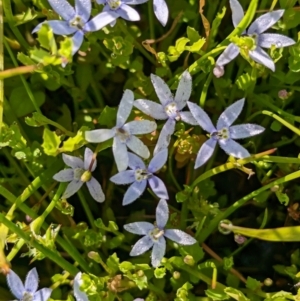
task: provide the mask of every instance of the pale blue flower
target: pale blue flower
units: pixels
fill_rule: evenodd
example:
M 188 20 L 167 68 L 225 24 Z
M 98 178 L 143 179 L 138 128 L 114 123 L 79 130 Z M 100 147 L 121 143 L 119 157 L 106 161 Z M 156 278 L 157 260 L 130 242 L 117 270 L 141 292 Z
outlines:
M 266 129 L 261 126 L 254 124 L 245 124 L 232 126 L 233 122 L 237 119 L 243 108 L 245 99 L 241 99 L 229 106 L 219 117 L 216 128 L 214 126 L 211 120 L 204 110 L 194 103 L 189 102 L 187 103 L 194 117 L 202 128 L 209 133 L 209 138 L 201 147 L 197 155 L 195 165 L 195 169 L 206 163 L 213 153 L 217 143 L 218 143 L 225 152 L 230 155 L 237 158 L 245 158 L 250 156 L 249 152 L 233 139 L 241 139 L 257 135 L 263 132 Z
M 80 291 L 81 279 L 82 274 L 80 271 L 75 277 L 74 279 L 73 286 L 74 295 L 77 301 L 89 301 L 87 294 L 81 290 Z
M 64 154 L 62 155 L 64 163 L 68 166 L 72 168 L 62 170 L 53 176 L 53 179 L 60 182 L 70 182 L 61 198 L 65 199 L 75 194 L 81 187 L 85 182 L 91 195 L 97 202 L 103 202 L 105 199 L 105 197 L 100 184 L 92 175 L 92 173 L 95 169 L 97 164 L 96 158 L 93 158 L 94 154 L 89 148 L 85 148 L 84 161 L 80 158 Z
M 123 205 L 127 205 L 131 203 L 137 199 L 145 190 L 148 182 L 152 190 L 158 198 L 169 199 L 167 190 L 163 181 L 153 174 L 163 167 L 167 159 L 168 154 L 168 150 L 164 149 L 156 154 L 152 159 L 149 164 L 148 168 L 146 168 L 145 164 L 139 157 L 132 153 L 128 153 L 129 159 L 129 166 L 132 170 L 126 170 L 119 173 L 110 178 L 111 181 L 116 184 L 131 184 L 130 186 L 124 195 L 123 200 Z
M 139 99 L 134 102 L 134 106 L 144 113 L 158 120 L 167 120 L 161 131 L 156 145 L 154 150 L 154 154 L 165 148 L 167 148 L 170 142 L 171 136 L 174 133 L 176 122 L 180 120 L 192 125 L 198 125 L 190 112 L 182 111 L 190 97 L 192 89 L 192 79 L 189 72 L 185 71 L 182 75 L 174 98 L 166 83 L 158 76 L 151 74 L 151 80 L 157 95 L 161 103 L 161 104 L 148 100 L 143 99 Z
M 135 135 L 147 134 L 156 130 L 156 123 L 148 120 L 136 120 L 125 123 L 131 112 L 134 100 L 133 92 L 129 90 L 125 90 L 118 109 L 116 126 L 111 129 L 100 129 L 85 132 L 85 137 L 88 142 L 96 143 L 100 143 L 109 139 L 113 138 L 113 152 L 115 161 L 119 172 L 127 169 L 129 160 L 127 147 L 137 154 L 141 157 L 147 159 L 150 155 L 149 151 L 142 141 L 138 139 Z
M 273 45 L 279 48 L 286 47 L 295 44 L 294 40 L 283 35 L 277 34 L 269 34 L 264 32 L 271 27 L 281 18 L 284 13 L 284 10 L 276 10 L 265 14 L 256 19 L 250 26 L 247 31 L 245 31 L 241 34 L 253 37 L 256 43 L 255 48 L 249 50 L 249 57 L 256 62 L 265 66 L 274 72 L 275 70 L 275 65 L 271 57 L 261 48 L 269 48 Z M 230 43 L 225 50 L 216 61 L 216 67 L 213 71 L 216 77 L 222 76 L 224 72 L 224 66 L 234 59 L 239 53 L 239 47 L 233 43 Z M 232 12 L 232 20 L 234 27 L 237 27 L 244 16 L 243 9 L 238 0 L 230 0 L 230 5 Z
M 153 0 L 153 4 L 154 12 L 157 18 L 162 25 L 165 26 L 168 20 L 169 12 L 167 4 L 166 4 L 165 0 Z
M 124 225 L 124 229 L 134 234 L 141 235 L 145 235 L 141 239 L 136 242 L 132 249 L 130 253 L 131 256 L 137 256 L 142 254 L 149 250 L 152 246 L 151 262 L 153 267 L 158 267 L 165 253 L 166 249 L 166 242 L 165 237 L 170 239 L 175 242 L 181 245 L 191 245 L 197 242 L 193 237 L 186 233 L 180 230 L 176 229 L 165 229 L 169 217 L 169 213 L 168 206 L 166 200 L 161 199 L 158 204 L 156 211 L 156 224 L 154 225 L 148 222 L 136 222 Z
M 104 12 L 111 12 L 115 13 L 120 17 L 126 20 L 131 21 L 138 21 L 140 20 L 140 16 L 138 12 L 136 10 L 129 6 L 130 5 L 135 5 L 144 3 L 148 1 L 149 0 L 97 0 L 95 1 L 99 4 L 105 5 L 103 11 Z M 114 26 L 116 22 L 116 20 L 115 20 L 110 23 L 111 26 Z
M 10 270 L 6 277 L 8 285 L 13 295 L 20 301 L 25 301 L 29 300 L 36 301 L 46 301 L 49 299 L 53 289 L 48 288 L 44 288 L 37 291 L 39 279 L 38 274 L 36 268 L 32 268 L 28 273 L 25 282 L 24 286 L 18 275 L 12 270 Z
M 84 35 L 87 32 L 91 32 L 99 30 L 113 21 L 119 16 L 113 12 L 103 12 L 97 15 L 89 21 L 90 16 L 91 12 L 91 0 L 75 0 L 75 9 L 70 5 L 68 1 L 64 0 L 47 0 L 55 12 L 61 16 L 64 20 L 53 20 L 45 21 L 51 28 L 54 34 L 62 35 L 66 35 L 75 34 L 72 38 L 73 44 L 72 55 L 74 55 L 79 49 L 83 41 Z M 41 27 L 44 22 L 36 26 L 32 32 L 34 33 L 38 31 Z

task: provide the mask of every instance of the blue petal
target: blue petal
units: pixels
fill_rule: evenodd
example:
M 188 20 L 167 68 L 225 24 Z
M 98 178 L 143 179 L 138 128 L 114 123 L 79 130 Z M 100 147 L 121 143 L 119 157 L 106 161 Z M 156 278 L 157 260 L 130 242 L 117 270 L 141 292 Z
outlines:
M 70 197 L 76 193 L 81 187 L 83 184 L 83 182 L 79 180 L 72 180 L 68 185 L 66 189 L 61 198 L 64 199 L 66 199 Z
M 192 78 L 189 72 L 187 71 L 185 71 L 182 75 L 179 82 L 175 96 L 174 101 L 176 102 L 178 110 L 182 111 L 181 110 L 186 106 L 186 104 L 190 97 L 192 90 Z
M 198 123 L 194 117 L 193 116 L 191 112 L 185 111 L 183 111 L 179 113 L 180 115 L 181 120 L 186 123 L 192 125 L 198 125 Z
M 86 182 L 88 189 L 90 193 L 94 200 L 100 203 L 101 203 L 105 200 L 105 196 L 102 190 L 102 188 L 99 182 L 93 177 L 87 182 Z
M 147 2 L 149 0 L 123 0 L 123 4 L 124 3 L 131 5 L 137 5 L 142 4 Z
M 138 21 L 140 20 L 140 16 L 138 12 L 136 10 L 129 6 L 125 4 L 121 4 L 121 5 L 117 11 L 117 12 L 120 16 L 122 18 L 128 21 Z
M 139 99 L 135 101 L 134 102 L 134 106 L 147 115 L 159 120 L 164 120 L 168 118 L 168 115 L 166 114 L 162 105 L 149 100 L 143 99 Z
M 135 170 L 136 169 L 146 169 L 146 168 L 145 164 L 141 158 L 136 155 L 132 153 L 128 152 L 129 159 L 129 163 L 128 165 L 130 168 Z
M 154 243 L 151 255 L 151 262 L 153 267 L 157 267 L 159 266 L 162 259 L 165 254 L 166 248 L 166 242 L 164 237 L 162 235 L 156 243 Z
M 145 189 L 148 181 L 144 180 L 140 182 L 135 182 L 129 187 L 124 196 L 123 200 L 122 205 L 127 205 L 133 202 L 139 197 L 141 196 Z
M 134 182 L 135 182 L 135 171 L 131 170 L 124 170 L 126 171 L 121 171 L 121 172 L 111 177 L 110 180 L 111 181 L 114 183 L 119 185 L 130 184 Z M 130 155 L 130 153 L 127 154 Z
M 53 179 L 59 182 L 69 182 L 73 180 L 74 176 L 74 170 L 72 169 L 64 169 L 57 173 L 53 176 Z
M 148 235 L 148 233 L 154 229 L 154 225 L 148 222 L 133 222 L 135 223 L 130 223 L 123 226 L 125 230 L 131 233 L 139 235 Z
M 161 179 L 156 176 L 151 176 L 153 177 L 149 178 L 148 182 L 152 190 L 158 198 L 167 199 L 169 199 L 168 193 L 166 187 L 164 183 Z
M 72 55 L 73 55 L 78 51 L 82 44 L 84 37 L 84 32 L 80 30 L 75 33 L 75 34 L 72 38 L 73 46 L 72 51 Z
M 92 150 L 88 148 L 85 149 L 84 158 L 84 168 L 85 170 L 89 170 L 90 165 L 93 158 L 94 154 Z M 97 165 L 97 161 L 95 156 L 95 158 L 93 164 L 90 170 L 90 171 L 94 171 Z
M 247 33 L 251 35 L 252 34 L 257 33 L 255 34 L 260 34 L 265 31 L 269 28 L 273 26 L 282 16 L 284 14 L 284 10 L 278 10 L 270 12 L 269 12 L 261 16 L 254 21 L 250 26 L 247 31 Z
M 156 145 L 154 151 L 154 155 L 155 155 L 162 150 L 168 147 L 170 143 L 171 137 L 172 134 L 174 133 L 176 121 L 172 119 L 169 118 L 165 124 L 164 125 L 161 131 Z
M 98 130 L 86 131 L 85 134 L 85 139 L 89 142 L 96 143 L 100 143 L 110 139 L 115 136 L 115 131 L 112 129 L 100 129 Z
M 122 171 L 126 170 L 128 166 L 128 153 L 127 149 L 126 144 L 122 143 L 118 137 L 115 137 L 113 141 L 113 151 L 115 162 L 117 166 L 119 172 Z
M 127 141 L 126 143 L 129 149 L 130 149 L 141 157 L 145 159 L 149 158 L 150 154 L 148 147 L 139 139 L 136 137 L 132 135 Z
M 152 240 L 149 236 L 144 236 L 136 242 L 136 243 L 133 247 L 130 253 L 130 256 L 137 256 L 142 254 L 149 250 L 153 245 L 154 244 Z
M 82 160 L 83 159 L 81 159 L 77 157 L 64 154 L 62 154 L 62 157 L 65 164 L 70 167 L 74 169 L 75 168 L 84 168 L 84 164 Z
M 48 288 L 44 288 L 40 290 L 35 293 L 33 297 L 33 301 L 46 301 L 50 298 L 52 291 L 52 289 Z
M 128 90 L 125 90 L 121 100 L 119 106 L 117 114 L 117 125 L 118 127 L 122 127 L 125 123 L 130 114 L 131 113 L 134 100 L 134 95 L 132 91 L 127 89 Z
M 206 131 L 209 133 L 216 131 L 216 130 L 213 124 L 212 123 L 210 118 L 204 110 L 197 105 L 193 103 L 188 101 L 187 104 L 193 116 L 201 127 Z
M 244 12 L 243 9 L 238 0 L 230 0 L 230 5 L 232 13 L 232 20 L 234 27 L 238 27 L 237 26 L 240 22 L 244 16 Z
M 197 241 L 190 235 L 180 230 L 176 229 L 166 229 L 164 235 L 166 237 L 179 244 L 184 245 L 192 245 L 196 243 Z
M 275 65 L 273 61 L 269 55 L 261 48 L 258 45 L 255 50 L 250 50 L 249 53 L 250 58 L 256 62 L 265 66 L 274 72 L 275 70 Z
M 103 11 L 90 20 L 89 22 L 85 24 L 84 29 L 85 31 L 90 32 L 97 31 L 101 29 L 112 22 L 116 20 L 119 16 L 115 12 L 109 11 Z
M 64 21 L 56 20 L 49 20 L 51 21 L 46 21 L 41 23 L 36 26 L 32 32 L 33 33 L 39 31 L 43 24 L 48 24 L 49 26 L 52 30 L 54 34 L 63 35 L 69 35 L 74 33 L 78 30 L 76 28 L 70 27 L 68 22 Z
M 150 133 L 156 130 L 157 126 L 157 125 L 154 121 L 144 120 L 133 120 L 135 121 L 131 121 L 124 125 L 123 129 L 128 131 L 132 134 L 134 135 L 138 135 Z
M 77 301 L 89 301 L 88 297 L 84 291 L 80 290 L 80 282 L 82 274 L 80 271 L 75 277 L 74 280 L 73 288 L 74 292 L 74 295 Z
M 156 172 L 163 167 L 167 160 L 168 154 L 168 149 L 166 148 L 156 153 L 156 154 L 151 160 L 148 167 L 148 171 L 151 173 L 155 173 Z
M 164 229 L 166 225 L 169 218 L 169 212 L 168 205 L 165 199 L 161 199 L 158 204 L 156 210 L 156 219 L 157 227 L 162 230 Z
M 84 23 L 86 23 L 90 17 L 91 11 L 91 1 L 89 0 L 75 0 L 75 10 L 77 15 L 79 15 L 82 19 Z
M 74 8 L 70 5 L 68 1 L 64 0 L 48 0 L 49 3 L 55 12 L 61 16 L 64 20 L 69 21 L 75 16 L 75 12 Z
M 164 81 L 163 79 L 156 75 L 152 74 L 151 75 L 151 80 L 157 95 L 159 99 L 163 106 L 164 106 L 173 101 L 173 96 L 168 86 Z
M 258 39 L 257 43 L 260 47 L 267 48 L 271 48 L 272 45 L 276 46 L 276 48 L 280 48 L 290 46 L 295 44 L 296 42 L 292 39 L 286 36 L 279 34 L 271 34 L 267 33 L 265 34 L 260 34 L 258 37 Z
M 243 108 L 245 100 L 244 98 L 235 102 L 224 110 L 224 112 L 220 115 L 218 120 L 217 123 L 217 130 L 220 130 L 224 128 L 230 127 L 232 124 L 237 118 L 241 112 Z
M 259 125 L 253 124 L 241 124 L 243 125 L 239 125 L 231 126 L 229 130 L 230 130 L 230 137 L 233 139 L 241 139 L 257 135 L 261 133 L 265 130 L 265 128 Z
M 233 60 L 238 56 L 239 52 L 239 47 L 232 43 L 230 43 L 224 51 L 218 58 L 216 62 L 216 66 L 223 66 L 227 64 Z
M 196 169 L 205 164 L 209 159 L 212 155 L 216 146 L 217 141 L 211 138 L 204 143 L 202 145 L 197 155 L 197 156 L 194 168 Z
M 250 156 L 249 152 L 237 142 L 231 139 L 226 139 L 228 140 L 222 139 L 221 139 L 218 141 L 220 146 L 227 154 L 232 156 L 236 158 L 245 158 Z
M 23 284 L 20 278 L 13 270 L 9 270 L 9 272 L 6 277 L 7 283 L 12 294 L 19 300 L 21 300 L 25 291 L 24 285 Z
M 104 5 L 107 3 L 107 0 L 96 0 L 96 3 Z
M 162 25 L 163 26 L 165 26 L 168 20 L 169 12 L 168 7 L 165 1 L 166 0 L 154 0 L 153 3 L 154 12 L 158 20 Z

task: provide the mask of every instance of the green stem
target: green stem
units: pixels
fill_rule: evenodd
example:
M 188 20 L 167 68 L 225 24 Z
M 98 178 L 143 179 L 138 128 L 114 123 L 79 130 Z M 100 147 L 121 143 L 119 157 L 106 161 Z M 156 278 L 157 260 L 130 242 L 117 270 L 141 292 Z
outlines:
M 78 196 L 80 200 L 81 204 L 82 205 L 89 222 L 91 227 L 95 230 L 97 229 L 94 223 L 94 218 L 89 206 L 87 203 L 83 193 L 80 189 L 77 193 Z
M 149 21 L 150 35 L 150 39 L 155 39 L 155 35 L 154 18 L 153 9 L 153 5 L 152 1 L 148 1 L 148 17 Z
M 79 272 L 77 268 L 76 268 L 71 264 L 63 258 L 56 253 L 50 250 L 31 238 L 30 235 L 26 234 L 23 230 L 18 227 L 1 213 L 0 214 L 0 223 L 3 223 L 11 232 L 15 234 L 20 238 L 24 240 L 25 242 L 38 250 L 51 260 L 54 262 L 63 269 L 67 271 L 74 276 Z
M 128 37 L 130 37 L 134 45 L 148 60 L 150 62 L 155 66 L 157 64 L 155 60 L 144 48 L 132 35 L 127 28 L 126 24 L 125 26 L 123 20 L 120 20 L 120 22 L 118 22 L 120 28 L 124 34 Z
M 173 172 L 172 161 L 175 148 L 177 147 L 178 141 L 176 141 L 172 147 L 169 153 L 168 157 L 168 161 L 169 175 L 171 178 L 178 191 L 181 191 L 182 189 L 176 179 Z
M 23 36 L 16 25 L 15 26 L 15 22 L 11 7 L 11 1 L 9 0 L 4 0 L 3 3 L 3 9 L 5 14 L 6 20 L 10 28 L 14 34 L 17 39 L 17 40 L 26 50 L 30 48 L 30 47 L 26 40 L 25 40 Z M 6 42 L 4 38 L 4 43 Z
M 273 187 L 273 186 L 282 184 L 298 178 L 300 177 L 300 171 L 296 171 L 296 172 L 290 174 L 274 181 L 254 191 L 242 198 L 237 201 L 233 204 L 227 209 L 223 212 L 215 217 L 209 224 L 207 228 L 203 229 L 198 238 L 200 243 L 203 243 L 209 236 L 218 226 L 221 221 L 229 216 L 248 201 L 256 197 L 263 192 Z
M 23 75 L 20 74 L 20 77 L 22 82 L 29 97 L 35 109 L 38 113 L 42 114 L 39 107 L 38 106 L 36 102 L 33 94 L 28 84 Z M 6 39 L 3 40 L 4 44 L 4 45 L 13 63 L 16 68 L 19 67 L 16 59 L 15 58 L 13 53 L 11 49 L 10 48 L 9 44 L 7 43 Z
M 204 108 L 206 99 L 207 97 L 208 88 L 209 88 L 211 81 L 213 77 L 213 76 L 212 72 L 210 72 L 203 86 L 202 91 L 199 102 L 200 107 Z
M 1 73 L 4 69 L 4 61 L 3 42 L 4 38 L 3 21 L 3 4 L 2 0 L 0 0 L 0 71 Z M 3 119 L 3 115 L 4 95 L 4 82 L 1 78 L 0 83 L 0 138 L 1 136 L 2 127 Z
M 65 252 L 67 252 L 74 261 L 78 263 L 85 272 L 91 272 L 90 268 L 76 248 L 72 245 L 66 237 L 64 238 L 57 236 L 56 239 L 57 243 L 63 248 Z M 0 186 L 0 195 L 1 195 L 7 199 L 11 204 L 14 204 L 16 200 L 16 196 L 15 196 L 5 188 L 2 186 Z M 19 205 L 19 209 L 27 215 L 34 219 L 38 218 L 38 215 L 24 203 L 20 203 Z M 45 221 L 42 226 L 42 227 L 45 231 L 49 226 Z

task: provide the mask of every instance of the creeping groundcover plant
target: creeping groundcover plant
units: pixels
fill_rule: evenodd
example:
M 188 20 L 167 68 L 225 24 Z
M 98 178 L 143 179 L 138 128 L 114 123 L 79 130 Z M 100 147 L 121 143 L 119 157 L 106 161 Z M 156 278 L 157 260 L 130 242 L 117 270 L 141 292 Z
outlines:
M 1 300 L 40 301 L 165 301 L 226 300 L 257 301 L 280 301 L 299 300 L 300 238 L 299 192 L 300 188 L 300 107 L 299 103 L 300 63 L 300 2 L 296 0 L 283 1 L 233 0 L 214 1 L 166 0 L 0 0 L 0 290 Z

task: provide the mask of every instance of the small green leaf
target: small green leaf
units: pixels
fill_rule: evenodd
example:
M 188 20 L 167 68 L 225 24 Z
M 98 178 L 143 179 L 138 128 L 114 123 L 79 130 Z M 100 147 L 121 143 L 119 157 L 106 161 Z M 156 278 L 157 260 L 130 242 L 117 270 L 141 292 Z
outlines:
M 250 299 L 246 298 L 246 296 L 240 291 L 234 288 L 228 287 L 224 289 L 224 292 L 229 296 L 235 300 L 240 301 L 250 301 Z
M 166 274 L 166 268 L 164 267 L 160 268 L 156 268 L 154 271 L 154 274 L 155 278 L 162 279 Z
M 201 37 L 199 33 L 193 28 L 189 26 L 187 26 L 187 36 L 191 43 L 196 43 L 199 39 L 200 41 Z
M 260 281 L 257 280 L 249 276 L 247 278 L 246 287 L 254 291 L 257 289 L 258 289 L 262 286 L 261 285 Z
M 46 128 L 44 129 L 43 138 L 43 142 L 42 146 L 44 150 L 45 154 L 49 155 L 50 156 L 57 156 L 60 143 L 61 143 L 60 137 L 54 132 L 50 131 L 50 130 Z
M 216 289 L 211 289 L 205 290 L 205 292 L 206 296 L 212 299 L 213 300 L 228 300 L 230 297 L 220 289 L 218 288 L 214 288 Z
M 275 121 L 272 122 L 270 127 L 272 131 L 273 130 L 275 132 L 279 132 L 282 128 L 282 124 L 279 122 L 275 120 Z
M 100 125 L 105 126 L 109 128 L 114 127 L 116 123 L 117 108 L 113 107 L 105 106 L 98 119 L 99 126 Z
M 223 260 L 223 266 L 225 270 L 230 270 L 233 266 L 234 264 L 233 257 L 224 257 Z
M 84 126 L 82 126 L 78 131 L 75 137 L 71 137 L 64 141 L 62 147 L 58 150 L 61 152 L 73 152 L 73 151 L 78 149 L 85 145 L 87 143 L 85 139 L 85 131 L 89 129 L 88 127 Z

